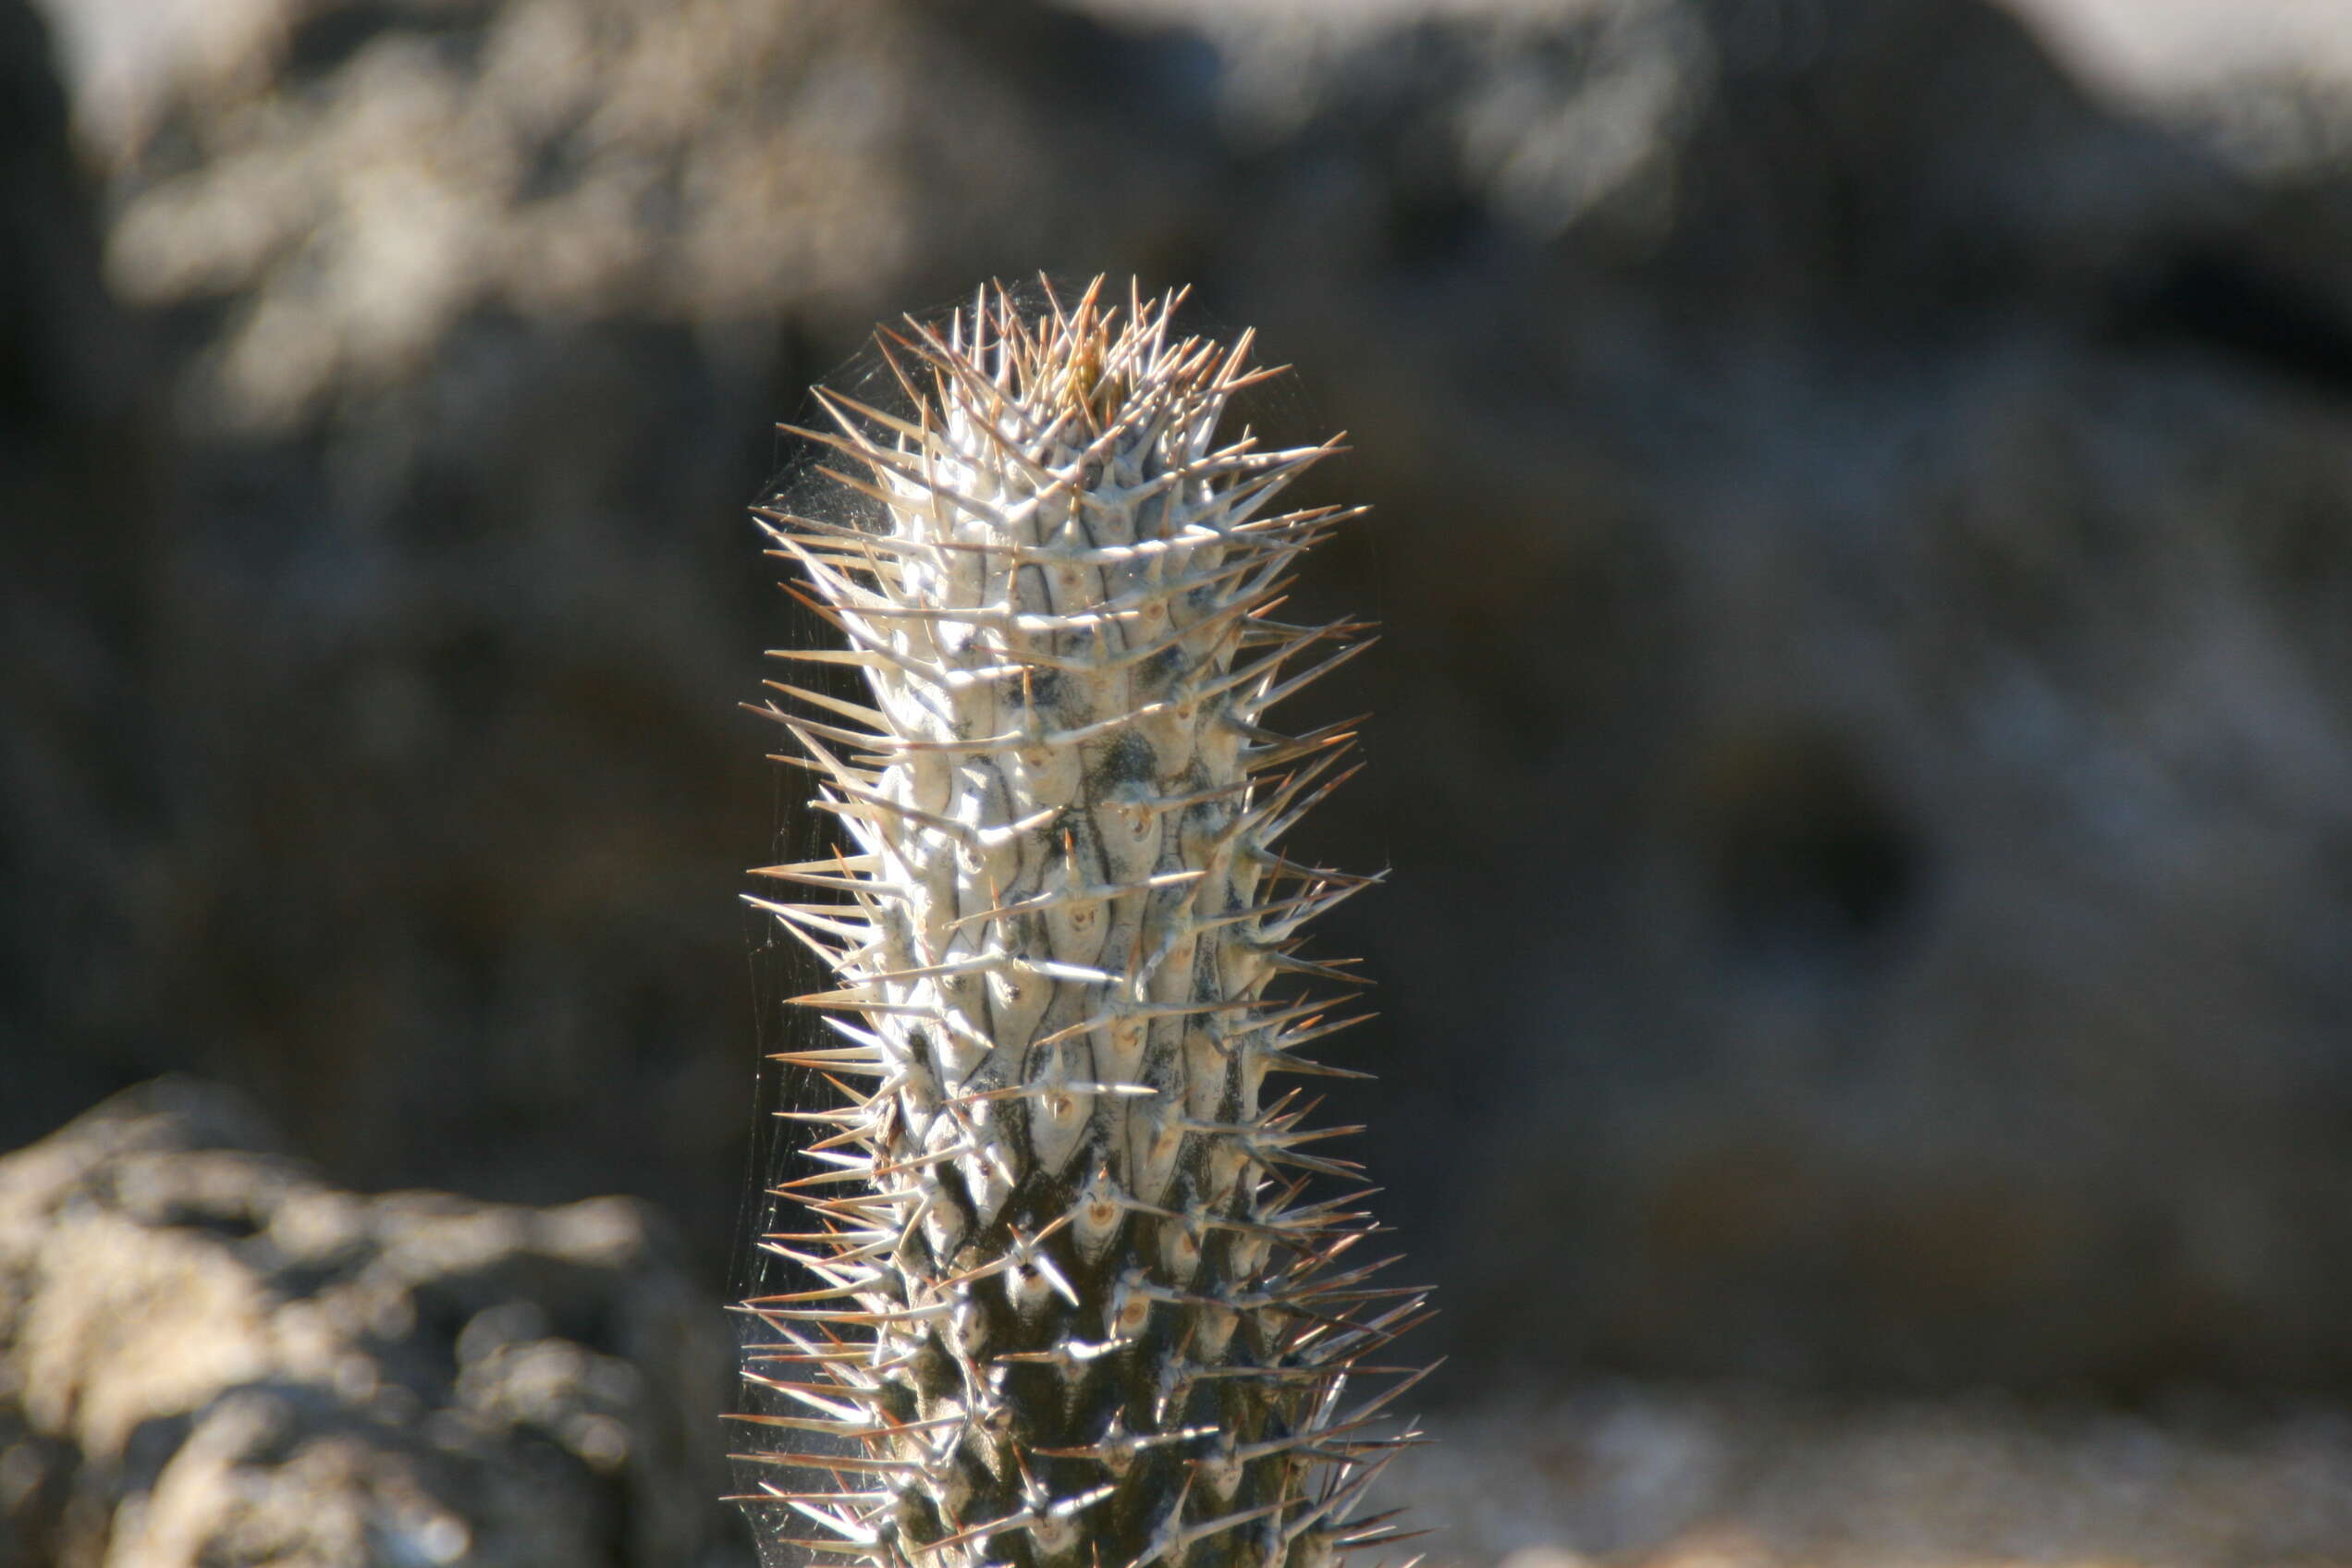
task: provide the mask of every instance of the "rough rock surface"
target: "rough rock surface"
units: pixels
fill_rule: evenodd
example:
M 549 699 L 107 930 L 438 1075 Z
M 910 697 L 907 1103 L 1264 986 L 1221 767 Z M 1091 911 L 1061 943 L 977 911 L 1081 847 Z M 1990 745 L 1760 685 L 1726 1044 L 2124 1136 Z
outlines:
M 585 1568 L 719 1563 L 736 1548 L 718 1506 L 717 1409 L 728 1362 L 715 1313 L 640 1204 L 609 1198 L 533 1211 L 418 1191 L 369 1197 L 337 1190 L 288 1156 L 241 1098 L 190 1079 L 165 1079 L 120 1094 L 50 1137 L 0 1160 L 0 1565 L 15 1568 L 140 1568 L 457 1563 Z
M 173 442 L 170 524 L 135 582 L 92 593 L 143 633 L 141 738 L 172 836 L 102 804 L 80 831 L 127 870 L 94 894 L 141 957 L 105 1062 L 188 1055 L 255 1090 L 349 1181 L 435 1182 L 533 1202 L 628 1183 L 690 1220 L 713 1274 L 742 1168 L 746 1036 L 738 872 L 787 819 L 748 721 L 756 647 L 815 634 L 778 615 L 738 509 L 778 451 L 761 432 L 879 315 L 1038 266 L 1198 282 L 1206 306 L 1305 369 L 1284 434 L 1354 433 L 1330 492 L 1380 509 L 1307 590 L 1316 606 L 1381 615 L 1391 639 L 1331 705 L 1377 709 L 1369 770 L 1312 832 L 1336 864 L 1394 862 L 1393 886 L 1334 923 L 1330 950 L 1370 952 L 1384 986 L 1366 1154 L 1469 1357 L 1455 1378 L 1595 1364 L 1863 1382 L 2352 1381 L 2352 183 L 2324 157 L 2255 165 L 2081 93 L 2010 16 L 1972 0 L 1631 0 L 1229 17 L 1206 32 L 1132 31 L 1020 0 L 251 0 L 165 9 L 92 108 L 109 287 L 151 327 Z M 87 65 L 133 5 L 52 0 Z M 46 974 L 80 947 L 25 920 L 11 961 Z

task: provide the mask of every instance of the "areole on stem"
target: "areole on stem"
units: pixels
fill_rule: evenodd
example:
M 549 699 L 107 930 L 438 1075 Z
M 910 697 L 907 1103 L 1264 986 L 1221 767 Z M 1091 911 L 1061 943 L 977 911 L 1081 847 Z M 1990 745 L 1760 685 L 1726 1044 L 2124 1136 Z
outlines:
M 778 1449 L 744 1456 L 780 1474 L 743 1501 L 791 1511 L 804 1551 L 881 1565 L 1311 1568 L 1347 1549 L 1401 1537 L 1354 1510 L 1401 1443 L 1383 1411 L 1422 1374 L 1364 1359 L 1422 1317 L 1424 1292 L 1373 1283 L 1357 1166 L 1319 1152 L 1298 1092 L 1269 1093 L 1269 1074 L 1355 1075 L 1303 1053 L 1351 1022 L 1276 982 L 1350 983 L 1346 967 L 1298 955 L 1301 927 L 1371 879 L 1292 862 L 1278 842 L 1341 778 L 1347 727 L 1288 736 L 1268 727 L 1268 709 L 1364 647 L 1358 624 L 1292 625 L 1273 618 L 1296 557 L 1352 512 L 1268 505 L 1334 445 L 1272 452 L 1216 434 L 1230 399 L 1269 372 L 1247 367 L 1248 335 L 1228 348 L 1170 330 L 1178 295 L 1107 303 L 1099 278 L 1073 303 L 1025 311 L 994 287 L 936 329 L 913 324 L 880 344 L 907 405 L 894 413 L 819 391 L 837 430 L 797 432 L 848 461 L 832 478 L 866 502 L 856 518 L 763 513 L 767 531 L 844 646 L 780 655 L 861 670 L 864 703 L 779 680 L 769 711 L 792 732 L 844 839 L 835 856 L 759 871 L 797 891 L 754 901 L 824 958 L 839 984 L 809 997 L 839 1041 L 782 1056 L 839 1088 L 836 1109 L 790 1113 L 818 1130 L 804 1152 L 819 1169 L 780 1187 L 810 1218 L 763 1245 L 801 1267 L 810 1287 L 742 1304 L 772 1333 L 745 1368 L 773 1412 L 742 1417 L 779 1438 Z M 1395 1379 L 1354 1405 L 1347 1387 L 1368 1373 Z

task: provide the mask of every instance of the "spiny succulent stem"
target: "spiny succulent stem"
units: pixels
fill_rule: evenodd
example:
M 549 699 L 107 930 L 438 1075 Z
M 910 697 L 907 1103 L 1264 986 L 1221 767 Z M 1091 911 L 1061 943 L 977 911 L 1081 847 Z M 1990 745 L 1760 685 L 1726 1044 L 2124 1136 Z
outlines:
M 1341 781 L 1354 721 L 1288 736 L 1265 716 L 1369 646 L 1354 620 L 1297 627 L 1274 620 L 1300 555 L 1355 510 L 1268 508 L 1339 442 L 1278 451 L 1217 433 L 1231 398 L 1274 373 L 1248 367 L 1249 334 L 1228 347 L 1171 332 L 1175 296 L 1108 304 L 1099 279 L 1074 302 L 1025 311 L 997 288 L 943 323 L 880 337 L 902 410 L 821 390 L 833 430 L 786 429 L 853 465 L 817 468 L 851 502 L 838 518 L 759 508 L 777 554 L 801 574 L 787 590 L 848 645 L 778 655 L 861 672 L 865 701 L 777 680 L 761 712 L 784 725 L 847 842 L 835 856 L 756 869 L 811 895 L 752 900 L 834 972 L 834 986 L 801 998 L 846 1042 L 774 1058 L 821 1075 L 839 1103 L 784 1114 L 819 1130 L 802 1152 L 819 1168 L 777 1185 L 815 1221 L 761 1240 L 806 1283 L 741 1304 L 776 1339 L 747 1356 L 746 1380 L 773 1404 L 746 1424 L 821 1441 L 743 1457 L 817 1479 L 762 1485 L 750 1498 L 823 1532 L 776 1539 L 818 1558 L 905 1568 L 1313 1568 L 1354 1547 L 1402 1537 L 1350 1513 L 1408 1434 L 1380 1435 L 1387 1409 L 1423 1376 L 1362 1359 L 1420 1320 L 1424 1292 L 1367 1283 L 1391 1262 L 1341 1263 L 1371 1233 L 1355 1164 L 1305 1148 L 1358 1129 L 1311 1126 L 1298 1090 L 1263 1101 L 1268 1073 L 1363 1078 L 1298 1052 L 1361 1019 L 1277 991 L 1285 981 L 1361 985 L 1347 963 L 1297 953 L 1303 925 L 1377 880 L 1292 861 L 1270 848 Z M 1343 1413 L 1350 1377 L 1399 1380 Z M 1304 1203 L 1308 1182 L 1337 1180 L 1346 1190 Z

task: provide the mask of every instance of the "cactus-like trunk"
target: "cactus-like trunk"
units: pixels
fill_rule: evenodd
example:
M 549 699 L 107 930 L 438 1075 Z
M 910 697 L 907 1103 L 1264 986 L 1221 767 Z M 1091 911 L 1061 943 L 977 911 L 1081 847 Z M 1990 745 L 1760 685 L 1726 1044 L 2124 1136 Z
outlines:
M 1389 1532 L 1350 1513 L 1394 1445 L 1377 1414 L 1411 1378 L 1351 1409 L 1343 1390 L 1362 1356 L 1419 1317 L 1420 1293 L 1367 1285 L 1354 1166 L 1316 1153 L 1296 1095 L 1268 1092 L 1269 1073 L 1335 1073 L 1300 1052 L 1343 1024 L 1274 982 L 1350 977 L 1293 953 L 1301 926 L 1366 880 L 1288 861 L 1275 842 L 1333 783 L 1347 733 L 1277 734 L 1266 710 L 1358 648 L 1352 626 L 1297 627 L 1270 619 L 1289 567 L 1344 513 L 1266 507 L 1328 447 L 1269 453 L 1215 436 L 1248 349 L 1170 336 L 1170 299 L 1106 307 L 1097 283 L 1075 306 L 1025 313 L 996 289 L 944 326 L 883 343 L 912 404 L 900 416 L 826 396 L 838 433 L 802 432 L 854 459 L 839 482 L 879 505 L 856 521 L 768 514 L 770 531 L 848 646 L 787 655 L 862 668 L 871 705 L 777 683 L 798 709 L 783 712 L 849 840 L 839 856 L 761 873 L 827 891 L 827 901 L 760 901 L 833 966 L 839 987 L 798 1000 L 832 1011 L 839 1045 L 786 1055 L 842 1087 L 839 1109 L 800 1115 L 832 1130 L 805 1151 L 825 1169 L 787 1186 L 815 1223 L 766 1244 L 806 1268 L 815 1288 L 744 1304 L 778 1336 L 746 1371 L 786 1412 L 744 1419 L 834 1439 L 753 1457 L 797 1474 L 751 1499 L 796 1510 L 809 1550 L 884 1565 L 1307 1568 Z

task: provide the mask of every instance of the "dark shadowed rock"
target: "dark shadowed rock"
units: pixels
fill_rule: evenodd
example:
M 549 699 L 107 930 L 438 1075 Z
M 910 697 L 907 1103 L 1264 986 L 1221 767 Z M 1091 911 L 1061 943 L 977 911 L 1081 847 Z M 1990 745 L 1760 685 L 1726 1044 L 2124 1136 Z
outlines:
M 156 461 L 163 447 L 153 366 L 141 362 L 140 337 L 101 280 L 99 216 L 67 132 L 67 102 L 53 70 L 51 32 L 25 0 L 0 0 L 0 1147 L 35 1136 L 70 1110 L 160 1067 L 143 900 L 167 800 L 146 675 L 155 653 Z
M 0 1564 L 92 1563 L 156 1568 L 188 1564 L 695 1564 L 725 1557 L 715 1424 L 727 1358 L 714 1313 L 641 1205 L 611 1198 L 540 1210 L 489 1206 L 429 1192 L 363 1197 L 333 1188 L 286 1155 L 243 1098 L 193 1080 L 167 1078 L 119 1095 L 49 1138 L 0 1160 Z

